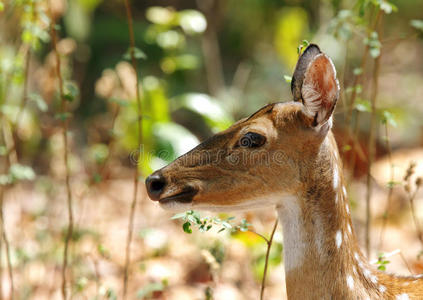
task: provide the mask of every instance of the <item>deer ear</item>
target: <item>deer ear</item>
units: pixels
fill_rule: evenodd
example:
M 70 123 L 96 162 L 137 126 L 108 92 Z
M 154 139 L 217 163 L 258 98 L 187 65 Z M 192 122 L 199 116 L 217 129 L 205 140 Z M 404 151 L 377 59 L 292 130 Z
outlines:
M 302 101 L 302 97 L 301 90 L 303 84 L 304 78 L 307 68 L 312 60 L 318 55 L 322 53 L 321 52 L 318 46 L 314 44 L 310 44 L 303 52 L 299 58 L 294 71 L 291 83 L 291 91 L 293 95 L 295 101 Z
M 323 124 L 330 119 L 339 96 L 339 84 L 336 78 L 336 71 L 331 59 L 322 53 L 314 57 L 308 65 L 304 75 L 304 77 L 301 88 L 301 94 L 304 107 L 304 112 L 308 117 L 313 119 L 312 125 L 315 126 Z

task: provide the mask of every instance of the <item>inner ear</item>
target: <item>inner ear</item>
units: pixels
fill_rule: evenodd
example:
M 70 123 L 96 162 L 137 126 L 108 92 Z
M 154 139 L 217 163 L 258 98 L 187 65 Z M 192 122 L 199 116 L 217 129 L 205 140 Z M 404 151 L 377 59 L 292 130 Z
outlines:
M 316 126 L 325 123 L 331 116 L 335 107 L 339 94 L 339 86 L 338 81 L 336 78 L 336 71 L 331 59 L 322 53 L 314 57 L 314 58 L 309 64 L 304 75 L 304 79 L 301 89 L 302 100 L 304 105 L 304 111 L 308 117 L 313 118 L 313 126 Z
M 307 68 L 311 62 L 317 55 L 322 54 L 318 46 L 314 44 L 310 44 L 304 51 L 299 58 L 297 63 L 292 77 L 291 86 L 291 91 L 293 95 L 295 101 L 302 101 L 302 97 L 301 90 Z

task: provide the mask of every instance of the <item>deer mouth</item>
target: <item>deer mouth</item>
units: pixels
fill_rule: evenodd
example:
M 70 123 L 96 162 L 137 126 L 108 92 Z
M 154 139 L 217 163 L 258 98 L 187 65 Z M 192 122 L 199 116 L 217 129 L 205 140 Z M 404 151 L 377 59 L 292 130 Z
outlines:
M 198 190 L 192 187 L 189 186 L 184 188 L 181 192 L 168 197 L 162 198 L 159 201 L 160 204 L 165 204 L 171 202 L 187 203 L 191 203 L 193 199 L 193 198 L 198 192 Z

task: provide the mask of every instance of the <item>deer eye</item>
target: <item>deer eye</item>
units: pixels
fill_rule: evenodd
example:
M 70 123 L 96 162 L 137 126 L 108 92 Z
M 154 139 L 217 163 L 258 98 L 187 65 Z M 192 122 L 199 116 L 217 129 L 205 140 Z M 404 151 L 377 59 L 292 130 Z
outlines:
M 248 132 L 242 137 L 240 139 L 237 146 L 248 148 L 257 148 L 261 146 L 266 142 L 266 138 L 262 135 L 257 133 L 252 132 Z

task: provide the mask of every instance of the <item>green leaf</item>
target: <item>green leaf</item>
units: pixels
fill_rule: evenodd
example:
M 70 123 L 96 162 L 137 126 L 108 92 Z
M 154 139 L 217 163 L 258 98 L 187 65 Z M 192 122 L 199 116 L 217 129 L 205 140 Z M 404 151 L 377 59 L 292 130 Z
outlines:
M 354 68 L 353 73 L 353 74 L 357 76 L 358 75 L 362 74 L 363 72 L 364 71 L 360 68 Z
M 180 213 L 176 214 L 170 218 L 173 220 L 178 219 L 182 219 L 186 217 L 186 213 L 184 212 L 185 213 Z
M 356 110 L 363 112 L 371 112 L 371 105 L 369 101 L 367 100 L 361 99 L 357 99 L 355 105 L 354 104 Z
M 397 127 L 397 122 L 395 120 L 394 115 L 390 112 L 386 110 L 385 109 L 382 113 L 382 123 L 384 124 L 388 123 L 390 125 L 394 127 Z
M 225 229 L 231 229 L 232 227 L 233 226 L 229 223 L 225 221 L 224 222 L 223 220 L 222 225 Z
M 346 89 L 346 93 L 352 93 L 355 89 L 356 94 L 360 94 L 362 91 L 362 86 L 358 84 L 359 85 L 357 85 L 354 87 L 349 87 Z
M 64 99 L 70 102 L 74 101 L 75 99 L 79 94 L 79 89 L 75 83 L 68 81 L 64 83 Z
M 398 9 L 395 5 L 387 1 L 383 0 L 378 0 L 380 9 L 386 13 L 387 14 L 389 14 L 393 12 L 396 12 Z
M 191 224 L 191 223 L 187 221 L 187 223 L 186 221 L 183 225 L 183 228 L 184 232 L 190 234 L 192 233 Z
M 309 41 L 305 40 L 303 40 L 297 48 L 297 53 L 300 55 L 305 48 L 310 44 Z
M 347 152 L 351 150 L 352 149 L 351 145 L 347 144 L 348 145 L 344 145 L 342 149 L 343 152 Z
M 154 7 L 149 7 L 146 12 L 146 16 L 147 20 L 155 24 L 162 25 L 170 26 L 175 25 L 176 16 L 176 12 L 173 10 L 169 8 L 162 7 L 156 6 L 152 6 Z
M 71 113 L 67 112 L 63 113 L 58 113 L 54 115 L 56 116 L 54 116 L 56 120 L 65 121 L 69 118 L 71 117 Z
M 284 78 L 287 83 L 291 83 L 292 79 L 292 76 L 284 75 Z
M 140 49 L 136 47 L 129 47 L 127 51 L 123 56 L 124 59 L 127 60 L 131 60 L 131 52 L 133 48 L 134 54 L 135 59 L 146 59 L 147 57 L 147 55 Z
M 99 173 L 95 173 L 93 176 L 93 179 L 94 183 L 100 183 L 102 181 L 102 177 Z
M 423 20 L 414 19 L 410 21 L 410 25 L 415 28 L 423 32 Z
M 380 54 L 380 49 L 382 45 L 381 44 L 378 37 L 378 33 L 374 31 L 371 33 L 368 38 L 364 39 L 364 43 L 369 46 L 370 50 L 370 55 L 374 58 L 378 57 Z
M 0 1 L 0 12 L 4 10 L 4 5 L 3 1 Z
M 189 222 L 200 225 L 201 223 L 200 219 L 195 217 L 196 216 L 190 215 L 188 215 L 187 218 Z
M 35 93 L 32 93 L 28 95 L 28 98 L 29 100 L 34 102 L 40 111 L 45 112 L 48 110 L 48 106 L 43 98 L 39 94 Z
M 12 179 L 10 175 L 7 175 L 4 174 L 0 175 L 0 185 L 7 185 L 12 183 Z
M 370 50 L 370 54 L 373 58 L 377 58 L 380 54 L 380 49 L 378 48 L 371 48 Z
M 183 10 L 178 13 L 179 19 L 179 23 L 185 33 L 192 35 L 195 34 L 200 34 L 204 32 L 206 30 L 207 26 L 207 21 L 204 15 L 200 12 L 196 10 L 188 9 L 190 10 Z
M 399 185 L 399 182 L 393 181 L 388 181 L 387 183 L 387 187 L 390 189 L 394 188 L 396 186 L 394 185 Z
M 20 164 L 13 164 L 10 168 L 9 172 L 12 177 L 13 181 L 18 180 L 33 180 L 35 177 L 35 173 L 31 167 L 22 165 Z
M 386 271 L 386 267 L 383 265 L 379 265 L 378 268 L 378 270 L 385 271 Z

